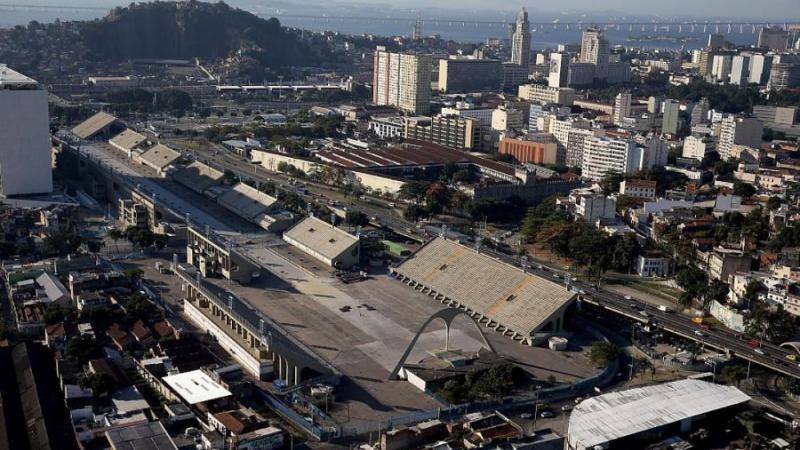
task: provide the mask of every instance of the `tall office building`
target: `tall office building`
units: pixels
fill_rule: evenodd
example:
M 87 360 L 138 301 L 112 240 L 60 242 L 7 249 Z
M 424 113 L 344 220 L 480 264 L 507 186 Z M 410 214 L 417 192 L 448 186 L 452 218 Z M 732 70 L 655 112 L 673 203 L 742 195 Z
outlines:
M 753 84 L 763 85 L 767 83 L 769 79 L 773 60 L 772 55 L 757 54 L 753 54 L 750 59 L 749 74 L 749 83 L 755 83 Z
M 496 91 L 501 88 L 503 77 L 503 68 L 500 60 L 464 58 L 452 58 L 439 60 L 438 89 L 442 92 L 452 93 L 457 92 Z
M 733 115 L 729 115 L 724 117 L 721 123 L 719 142 L 717 150 L 722 160 L 730 159 L 732 150 L 735 145 L 745 145 L 751 147 L 758 148 L 762 141 L 763 125 L 759 119 L 739 117 Z
M 613 119 L 615 124 L 620 125 L 626 117 L 630 117 L 631 113 L 631 94 L 628 92 L 621 92 L 616 96 L 615 101 L 613 113 L 614 113 Z
M 699 124 L 708 122 L 708 113 L 710 109 L 710 104 L 707 98 L 703 97 L 695 104 L 691 112 L 691 127 Z
M 679 125 L 680 101 L 672 99 L 667 99 L 664 103 L 664 107 L 662 125 L 662 133 L 677 134 Z
M 732 55 L 726 54 L 728 55 L 715 55 L 713 58 L 713 62 L 711 75 L 718 81 L 724 82 L 728 82 L 730 76 L 732 64 Z
M 760 28 L 758 39 L 758 47 L 759 47 L 775 51 L 783 51 L 788 48 L 789 40 L 789 32 L 778 26 L 773 26 L 768 28 Z
M 707 44 L 707 48 L 713 51 L 721 49 L 725 44 L 725 37 L 721 34 L 710 34 L 708 40 Z
M 527 10 L 523 7 L 517 16 L 512 35 L 512 42 L 511 63 L 526 67 L 529 66 L 531 46 L 531 41 L 530 28 Z
M 770 71 L 768 86 L 770 89 L 779 90 L 800 86 L 800 63 L 796 62 L 783 62 L 787 59 L 782 56 L 776 56 Z
M 736 85 L 747 85 L 749 81 L 750 59 L 751 55 L 747 54 L 734 55 L 732 59 L 730 77 L 730 83 Z
M 582 32 L 581 50 L 579 62 L 586 63 L 591 63 L 595 65 L 595 79 L 605 80 L 608 75 L 608 68 L 610 53 L 609 41 L 603 37 L 602 31 L 598 28 L 590 28 Z
M 374 57 L 373 92 L 373 102 L 377 105 L 386 105 L 395 106 L 404 111 L 414 114 L 427 114 L 430 110 L 431 80 L 431 58 L 427 55 L 422 55 L 386 52 L 384 47 L 379 46 L 376 50 Z
M 0 193 L 5 196 L 12 196 L 51 193 L 53 188 L 51 148 L 49 138 L 48 93 L 36 81 L 13 70 L 0 63 Z
M 555 87 L 559 88 L 568 86 L 568 80 L 570 64 L 570 55 L 566 53 L 551 53 L 550 58 L 550 65 L 548 79 L 548 85 L 551 87 Z
M 715 56 L 714 50 L 708 49 L 704 49 L 700 51 L 699 57 L 698 68 L 698 72 L 703 78 L 707 78 L 711 75 L 713 66 L 713 60 Z

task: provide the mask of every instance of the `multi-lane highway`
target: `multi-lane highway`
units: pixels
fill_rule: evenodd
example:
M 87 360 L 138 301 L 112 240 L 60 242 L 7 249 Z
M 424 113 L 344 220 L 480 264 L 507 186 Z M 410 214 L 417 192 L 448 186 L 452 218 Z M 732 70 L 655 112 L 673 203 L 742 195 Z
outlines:
M 759 342 L 757 349 L 751 346 L 751 338 L 741 333 L 719 328 L 703 329 L 688 316 L 677 312 L 663 311 L 648 303 L 598 288 L 591 284 L 574 280 L 569 283 L 570 288 L 578 293 L 580 301 L 597 306 L 615 314 L 643 323 L 653 325 L 660 329 L 762 366 L 783 374 L 800 378 L 800 365 L 786 357 L 797 353 L 770 343 Z M 307 201 L 322 199 L 335 199 L 346 203 L 348 208 L 364 213 L 378 223 L 401 233 L 424 241 L 428 239 L 426 232 L 416 228 L 414 224 L 401 218 L 386 200 L 374 198 L 363 201 L 351 197 L 345 198 L 343 194 L 328 186 L 306 181 L 306 187 L 302 191 L 291 184 L 291 178 L 283 174 L 268 171 L 224 151 L 217 152 L 211 150 L 207 152 L 200 152 L 201 157 L 217 168 L 231 170 L 242 178 L 275 183 L 279 188 L 297 193 Z M 545 266 L 540 270 L 537 265 L 531 271 L 542 277 L 566 286 L 565 273 Z M 513 265 L 519 265 L 518 257 L 487 249 L 480 250 Z

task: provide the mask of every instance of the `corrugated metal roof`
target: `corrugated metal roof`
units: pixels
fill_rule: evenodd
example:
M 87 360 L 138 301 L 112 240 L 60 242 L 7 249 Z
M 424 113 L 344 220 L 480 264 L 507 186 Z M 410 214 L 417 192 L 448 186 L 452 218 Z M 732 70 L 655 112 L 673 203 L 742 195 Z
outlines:
M 568 440 L 571 448 L 579 450 L 587 449 L 628 436 L 749 401 L 751 398 L 735 387 L 720 385 L 699 380 L 689 379 L 605 394 L 585 400 L 576 406 L 569 419 Z

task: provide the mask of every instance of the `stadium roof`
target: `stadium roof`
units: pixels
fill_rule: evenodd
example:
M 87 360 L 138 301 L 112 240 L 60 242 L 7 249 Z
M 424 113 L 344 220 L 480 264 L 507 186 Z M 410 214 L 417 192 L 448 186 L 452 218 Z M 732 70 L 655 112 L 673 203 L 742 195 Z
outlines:
M 229 391 L 211 379 L 206 373 L 201 370 L 194 370 L 194 371 L 182 373 L 165 377 L 162 380 L 190 405 L 214 400 L 232 395 Z
M 152 167 L 162 170 L 170 165 L 180 157 L 180 153 L 162 144 L 158 144 L 141 155 L 140 158 L 142 162 Z
M 174 173 L 173 178 L 179 183 L 197 192 L 201 193 L 210 187 L 216 185 L 223 178 L 224 173 L 198 161 L 195 161 L 186 167 Z
M 146 140 L 146 137 L 139 133 L 131 129 L 127 129 L 112 138 L 109 142 L 115 146 L 126 150 L 130 150 L 134 148 Z
M 217 202 L 225 208 L 246 219 L 252 221 L 258 216 L 272 207 L 277 201 L 277 199 L 250 186 L 244 183 L 238 183 L 237 185 L 223 193 L 217 197 Z
M 111 125 L 118 119 L 111 114 L 104 112 L 99 112 L 72 129 L 73 134 L 82 139 L 89 139 Z
M 332 260 L 338 257 L 359 242 L 359 238 L 348 233 L 347 232 L 313 216 L 310 216 L 305 219 L 284 233 L 284 237 L 292 240 L 315 251 L 324 257 Z
M 437 237 L 422 247 L 393 271 L 443 295 L 515 332 L 529 336 L 546 324 L 550 318 L 574 298 L 574 294 L 562 286 L 530 273 L 526 273 L 519 269 L 468 247 L 441 237 Z
M 716 384 L 698 380 L 687 379 L 679 381 L 610 393 L 587 399 L 576 406 L 569 419 L 568 440 L 571 448 L 580 450 L 589 449 L 622 438 L 749 401 L 751 398 L 735 387 Z

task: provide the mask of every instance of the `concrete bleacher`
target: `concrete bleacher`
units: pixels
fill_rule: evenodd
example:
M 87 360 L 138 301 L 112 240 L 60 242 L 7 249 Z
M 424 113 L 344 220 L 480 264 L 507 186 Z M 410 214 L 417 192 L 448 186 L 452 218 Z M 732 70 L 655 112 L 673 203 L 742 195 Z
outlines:
M 558 331 L 563 324 L 563 312 L 575 296 L 563 286 L 529 273 L 455 242 L 438 237 L 421 248 L 397 267 L 393 269 L 393 273 L 407 283 L 439 300 L 452 306 L 463 308 L 482 323 L 514 338 L 529 343 L 538 331 Z
M 207 189 L 220 183 L 224 175 L 224 173 L 198 161 L 195 161 L 184 168 L 173 173 L 173 179 L 177 182 L 194 191 L 202 194 Z
M 277 204 L 277 199 L 244 183 L 239 183 L 217 197 L 216 201 L 222 206 L 243 218 L 250 221 L 255 221 L 257 217 L 273 208 Z

